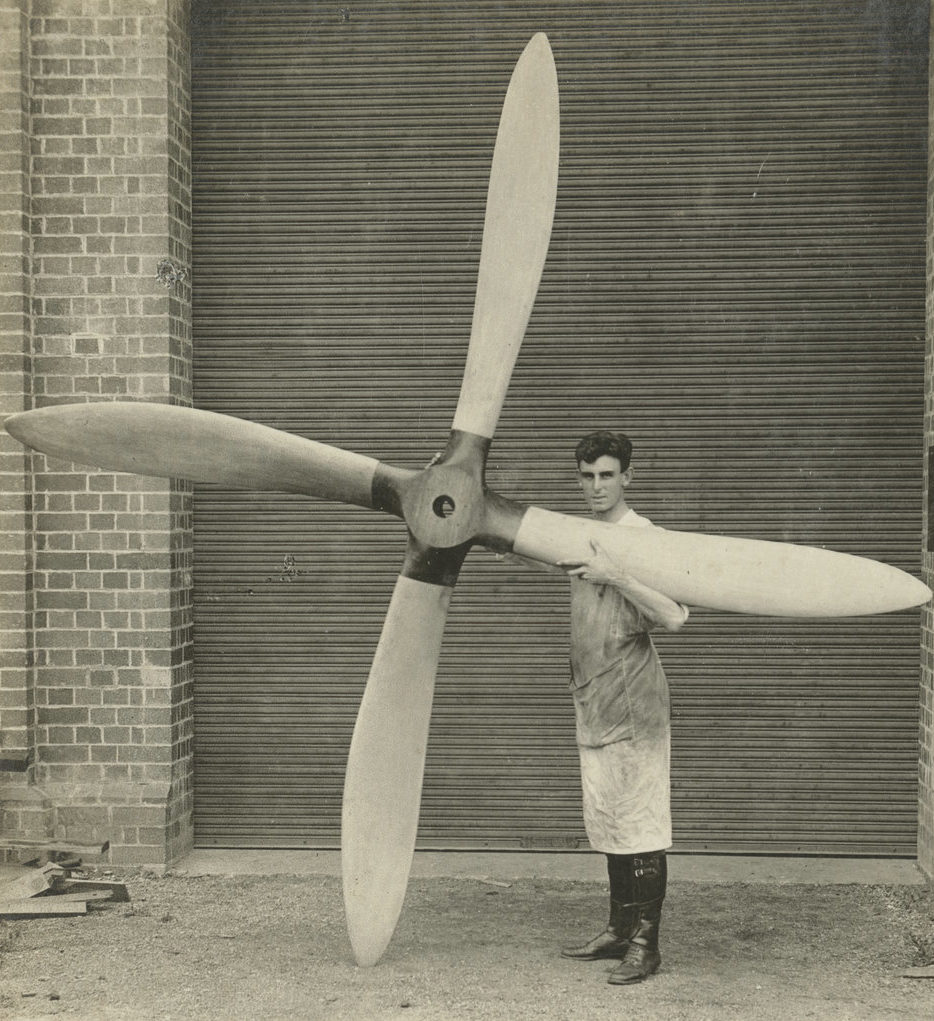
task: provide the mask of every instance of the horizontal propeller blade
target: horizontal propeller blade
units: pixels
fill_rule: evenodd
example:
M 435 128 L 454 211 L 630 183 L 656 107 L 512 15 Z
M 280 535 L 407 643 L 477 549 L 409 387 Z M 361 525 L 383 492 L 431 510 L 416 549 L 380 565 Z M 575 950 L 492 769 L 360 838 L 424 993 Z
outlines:
M 59 459 L 106 469 L 152 476 L 184 478 L 196 482 L 216 483 L 232 488 L 300 493 L 372 508 L 372 485 L 379 461 L 231 416 L 185 407 L 143 402 L 98 402 L 51 406 L 10 416 L 2 423 L 7 432 L 21 443 Z
M 532 508 L 525 511 L 513 541 L 513 551 L 519 555 L 552 564 L 582 561 L 592 556 L 592 541 L 600 544 L 638 580 L 680 602 L 691 605 L 746 614 L 797 617 L 830 617 L 868 615 L 905 609 L 925 603 L 933 594 L 925 584 L 904 571 L 874 560 L 818 548 L 778 542 L 623 526 Z
M 473 321 L 463 383 L 452 429 L 492 438 L 535 299 L 549 245 L 556 195 L 559 146 L 559 107 L 557 77 L 552 53 L 546 36 L 540 33 L 533 37 L 518 60 L 507 91 L 495 145 L 487 201 Z
M 435 678 L 452 587 L 398 577 L 357 718 L 348 760 L 343 799 L 341 849 L 344 899 L 349 936 L 357 963 L 364 967 L 377 963 L 390 941 L 403 904 L 415 843 Z

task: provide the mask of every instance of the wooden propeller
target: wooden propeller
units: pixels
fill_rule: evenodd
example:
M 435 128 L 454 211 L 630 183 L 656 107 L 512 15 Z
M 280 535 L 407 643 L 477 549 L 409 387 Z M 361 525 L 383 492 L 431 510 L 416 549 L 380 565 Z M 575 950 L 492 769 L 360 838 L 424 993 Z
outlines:
M 347 764 L 342 815 L 342 869 L 348 931 L 355 956 L 361 966 L 378 962 L 392 936 L 403 903 L 414 848 L 434 683 L 449 603 L 462 563 L 473 544 L 554 564 L 587 558 L 594 540 L 618 557 L 635 578 L 681 602 L 734 612 L 804 617 L 881 613 L 920 605 L 932 592 L 913 576 L 878 562 L 831 551 L 774 542 L 620 527 L 521 505 L 487 490 L 484 478 L 486 458 L 536 294 L 549 243 L 557 180 L 559 120 L 557 78 L 547 38 L 535 35 L 517 62 L 506 96 L 492 163 L 474 314 L 463 383 L 447 448 L 438 463 L 417 473 L 229 416 L 160 404 L 120 402 L 54 406 L 14 415 L 4 421 L 6 431 L 25 445 L 63 459 L 108 469 L 218 483 L 231 487 L 295 492 L 381 510 L 406 520 L 408 551 L 392 596 L 358 716 Z

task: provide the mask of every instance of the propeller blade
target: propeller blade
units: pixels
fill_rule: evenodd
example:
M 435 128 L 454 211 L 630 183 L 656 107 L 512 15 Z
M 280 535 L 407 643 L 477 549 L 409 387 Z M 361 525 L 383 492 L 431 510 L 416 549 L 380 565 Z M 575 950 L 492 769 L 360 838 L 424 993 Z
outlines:
M 110 470 L 220 484 L 233 488 L 293 492 L 369 507 L 373 506 L 372 486 L 379 463 L 374 459 L 305 439 L 282 431 L 226 415 L 191 408 L 144 402 L 102 402 L 51 406 L 8 416 L 2 424 L 8 433 L 23 444 L 57 458 Z
M 357 718 L 349 753 L 343 799 L 341 850 L 344 900 L 349 935 L 356 961 L 363 967 L 376 964 L 390 941 L 403 904 L 415 844 L 434 683 L 452 587 L 401 576 L 397 580 Z
M 799 617 L 855 616 L 896 611 L 920 605 L 933 596 L 927 585 L 905 572 L 878 561 L 824 549 L 778 542 L 670 531 L 659 528 L 626 527 L 531 507 L 527 509 L 515 533 L 513 552 L 546 563 L 579 562 L 592 556 L 592 542 L 597 542 L 617 558 L 636 579 L 684 604 L 747 614 Z
M 559 143 L 559 109 L 557 77 L 552 53 L 546 35 L 539 33 L 531 39 L 516 65 L 506 94 L 495 146 L 488 193 L 472 329 L 463 382 L 452 428 L 492 439 L 512 372 L 533 306 L 549 244 L 556 196 Z

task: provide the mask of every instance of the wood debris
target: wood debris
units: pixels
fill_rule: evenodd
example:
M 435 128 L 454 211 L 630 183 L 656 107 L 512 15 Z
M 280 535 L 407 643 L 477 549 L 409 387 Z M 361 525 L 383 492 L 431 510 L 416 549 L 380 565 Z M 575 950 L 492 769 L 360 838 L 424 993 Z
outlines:
M 99 857 L 106 853 L 110 846 L 108 840 L 102 844 L 84 845 L 66 841 L 46 840 L 20 840 L 4 838 L 0 844 L 3 849 L 19 852 L 35 851 L 37 855 L 53 861 L 65 857 L 78 857 L 82 858 Z
M 130 901 L 128 889 L 124 883 L 106 879 L 100 880 L 70 877 L 62 881 L 62 891 L 68 893 L 110 893 L 109 899 L 115 902 L 125 903 Z
M 53 888 L 57 879 L 64 877 L 68 873 L 60 866 L 53 863 L 48 863 L 41 868 L 29 870 L 0 888 L 0 900 L 32 898 Z
M 87 914 L 87 902 L 71 902 L 59 903 L 60 899 L 56 897 L 38 897 L 30 899 L 10 900 L 0 900 L 0 918 L 11 919 L 34 917 L 67 916 Z
M 112 880 L 87 878 L 83 873 L 72 875 L 81 865 L 81 859 L 69 854 L 58 862 L 48 861 L 37 867 L 26 867 L 24 871 L 5 882 L 0 882 L 0 919 L 20 919 L 25 918 L 82 915 L 87 913 L 89 905 L 110 902 L 128 902 L 130 898 L 126 885 Z
M 912 967 L 901 973 L 901 977 L 905 978 L 922 979 L 934 979 L 934 965 L 928 965 L 924 966 Z

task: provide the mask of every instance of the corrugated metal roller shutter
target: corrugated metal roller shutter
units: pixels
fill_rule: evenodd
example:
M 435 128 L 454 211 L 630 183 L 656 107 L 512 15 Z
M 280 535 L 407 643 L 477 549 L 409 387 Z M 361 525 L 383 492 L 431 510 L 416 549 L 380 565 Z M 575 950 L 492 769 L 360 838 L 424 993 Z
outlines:
M 637 444 L 633 505 L 665 526 L 828 545 L 916 569 L 920 542 L 927 5 L 847 2 L 414 4 L 196 3 L 194 25 L 196 402 L 413 468 L 444 446 L 457 395 L 470 322 L 489 162 L 508 73 L 531 33 L 547 30 L 557 59 L 562 103 L 562 161 L 554 235 L 542 286 L 491 456 L 490 485 L 508 495 L 569 512 L 581 510 L 569 453 L 581 432 L 607 426 L 628 430 Z M 287 496 L 203 490 L 197 493 L 197 833 L 201 845 L 324 846 L 337 841 L 343 770 L 352 724 L 405 542 L 400 523 L 368 512 Z M 913 613 L 839 622 L 784 622 L 696 612 L 689 628 L 660 642 L 673 689 L 675 826 L 680 848 L 911 854 L 915 838 L 917 619 Z M 583 841 L 566 667 L 567 609 L 564 581 L 510 571 L 474 550 L 456 592 L 440 671 L 420 830 L 421 846 L 575 846 Z

